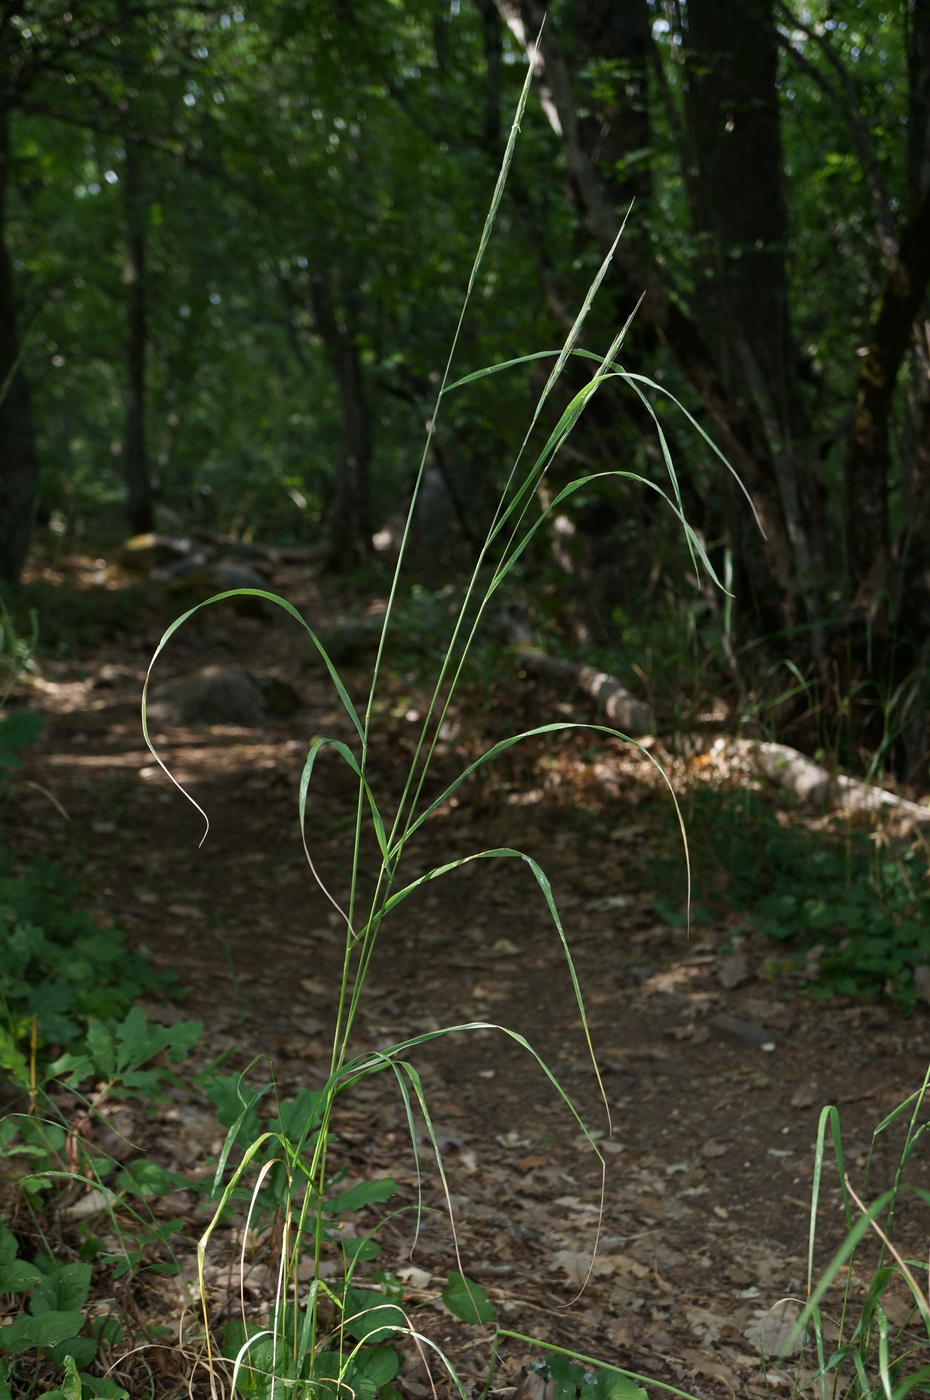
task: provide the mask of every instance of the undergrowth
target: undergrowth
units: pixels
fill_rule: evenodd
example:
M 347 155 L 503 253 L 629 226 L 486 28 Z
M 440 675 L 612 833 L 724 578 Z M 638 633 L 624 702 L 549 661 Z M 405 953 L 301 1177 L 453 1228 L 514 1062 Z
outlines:
M 37 579 L 8 592 L 6 599 L 0 596 L 0 617 L 4 609 L 10 624 L 20 637 L 28 636 L 30 618 L 41 618 L 41 628 L 36 635 L 33 647 L 44 657 L 79 659 L 106 640 L 121 640 L 130 636 L 137 628 L 140 613 L 146 600 L 145 590 L 138 583 L 111 588 L 99 583 L 89 585 L 90 593 L 84 588 Z
M 691 913 L 699 922 L 705 909 L 739 914 L 773 942 L 772 970 L 789 971 L 817 997 L 890 995 L 904 1010 L 912 1010 L 923 993 L 921 969 L 930 966 L 930 883 L 925 842 L 918 836 L 907 842 L 842 821 L 812 831 L 810 817 L 782 801 L 776 806 L 763 791 L 746 788 L 719 790 L 701 782 L 683 801 L 691 841 L 695 904 Z M 666 900 L 659 912 L 673 908 Z

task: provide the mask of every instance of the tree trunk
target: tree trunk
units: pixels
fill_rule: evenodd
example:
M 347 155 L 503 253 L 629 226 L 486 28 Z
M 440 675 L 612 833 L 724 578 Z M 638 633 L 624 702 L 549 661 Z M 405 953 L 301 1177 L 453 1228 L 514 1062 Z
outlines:
M 874 313 L 867 354 L 862 361 L 856 393 L 855 412 L 846 469 L 850 589 L 856 609 L 873 611 L 878 601 L 887 627 L 890 556 L 888 505 L 889 436 L 891 413 L 899 370 L 911 342 L 913 324 L 925 296 L 930 273 L 930 187 L 929 183 L 904 229 L 898 253 L 886 275 Z
M 687 113 L 693 165 L 689 180 L 696 231 L 706 251 L 699 275 L 697 299 L 704 324 L 712 327 L 712 345 L 728 390 L 755 418 L 767 447 L 766 471 L 773 477 L 816 655 L 823 661 L 822 609 L 825 488 L 811 450 L 811 433 L 800 397 L 790 316 L 786 255 L 788 235 L 777 84 L 778 44 L 771 0 L 688 0 L 684 33 Z M 742 559 L 752 548 L 741 511 L 733 532 Z
M 122 467 L 126 490 L 126 506 L 129 529 L 133 536 L 154 530 L 155 518 L 146 439 L 146 368 L 148 335 L 147 314 L 146 247 L 148 209 L 140 154 L 128 131 L 125 136 L 125 156 L 122 180 L 124 247 L 124 284 L 126 288 L 127 350 L 124 435 L 122 449 Z
M 361 362 L 355 338 L 334 307 L 325 274 L 312 277 L 310 295 L 315 326 L 323 341 L 338 388 L 341 417 L 340 450 L 329 517 L 328 567 L 337 572 L 347 572 L 370 556 L 373 548 L 369 497 L 370 441 L 367 404 Z
M 593 164 L 600 172 L 607 194 L 615 208 L 621 211 L 634 200 L 649 200 L 652 182 L 647 152 L 651 139 L 649 96 L 649 65 L 651 26 L 646 0 L 586 0 L 574 5 L 570 36 L 577 51 L 575 69 L 581 76 L 579 91 L 579 136 Z M 629 232 L 635 240 L 635 228 Z
M 757 552 L 756 625 L 771 631 L 791 629 L 807 620 L 814 607 L 806 592 L 810 585 L 800 574 L 790 522 L 786 515 L 771 446 L 757 410 L 732 392 L 697 321 L 667 291 L 656 271 L 637 250 L 634 240 L 621 238 L 614 261 L 625 273 L 636 295 L 645 293 L 640 312 L 695 387 L 722 436 L 722 446 L 752 497 L 765 535 Z M 570 73 L 555 25 L 550 18 L 544 30 L 541 49 L 534 44 L 544 12 L 538 0 L 497 0 L 499 9 L 528 54 L 538 77 L 541 105 L 562 142 L 571 199 L 590 234 L 605 252 L 612 246 L 624 211 L 616 209 L 583 141 Z
M 904 8 L 909 95 L 907 125 L 907 163 L 909 192 L 915 202 L 930 183 L 930 0 L 910 0 Z
M 26 560 L 32 530 L 38 483 L 38 463 L 28 381 L 22 363 L 24 348 L 20 341 L 12 262 L 6 239 L 7 199 L 11 174 L 9 111 L 0 109 L 0 578 L 16 583 Z
M 145 410 L 147 337 L 145 235 L 144 230 L 145 204 L 139 187 L 138 156 L 128 146 L 124 171 L 126 228 L 124 281 L 127 289 L 127 380 L 125 400 L 125 421 L 122 463 L 126 489 L 127 516 L 131 534 L 139 534 L 154 530 L 153 494 L 148 465 Z

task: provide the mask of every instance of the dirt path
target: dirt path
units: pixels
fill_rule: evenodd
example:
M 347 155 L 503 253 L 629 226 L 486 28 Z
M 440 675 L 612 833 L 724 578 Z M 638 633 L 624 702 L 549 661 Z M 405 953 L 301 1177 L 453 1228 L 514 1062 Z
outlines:
M 601 1168 L 570 1114 L 530 1055 L 498 1030 L 457 1032 L 415 1052 L 447 1168 L 465 1270 L 487 1289 L 507 1327 L 581 1350 L 708 1397 L 766 1395 L 757 1339 L 768 1309 L 785 1297 L 803 1297 L 814 1140 L 821 1105 L 839 1105 L 850 1179 L 861 1185 L 872 1128 L 920 1085 L 930 1056 L 930 1027 L 924 1011 L 906 1022 L 882 1004 L 808 1002 L 787 983 L 763 977 L 766 948 L 749 937 L 741 981 L 728 960 L 732 930 L 723 924 L 687 932 L 656 920 L 657 860 L 673 861 L 648 767 L 618 749 L 595 752 L 566 738 L 461 791 L 415 839 L 407 852 L 410 876 L 479 848 L 516 845 L 546 868 L 566 926 L 613 1122 L 613 1137 L 600 1137 L 608 1173 L 597 1258 L 583 1293 L 598 1228 Z M 47 726 L 12 804 L 17 849 L 52 856 L 80 873 L 91 902 L 118 921 L 153 962 L 175 969 L 189 991 L 182 1014 L 205 1021 L 201 1059 L 230 1048 L 234 1067 L 266 1055 L 283 1095 L 324 1082 L 342 951 L 340 921 L 309 875 L 296 824 L 296 787 L 310 736 L 349 732 L 292 621 L 202 617 L 171 644 L 161 664 L 166 678 L 209 660 L 241 663 L 288 678 L 305 701 L 299 715 L 254 729 L 161 726 L 163 758 L 211 819 L 204 846 L 200 816 L 170 785 L 142 744 L 138 718 L 140 683 L 158 632 L 74 665 L 48 666 L 34 702 L 49 712 Z M 466 1021 L 499 1022 L 526 1037 L 552 1068 L 592 1132 L 605 1134 L 607 1122 L 557 933 L 525 861 L 480 861 L 417 892 L 386 920 L 356 1030 L 359 1051 Z M 402 1272 L 421 1329 L 447 1345 L 476 1394 L 487 1367 L 487 1344 L 451 1325 L 437 1294 L 456 1256 L 440 1209 L 427 1214 L 412 1258 L 410 1216 L 394 1218 L 380 1236 L 387 1268 Z M 416 1175 L 401 1103 L 386 1078 L 353 1093 L 339 1125 L 341 1159 L 355 1176 L 392 1174 L 406 1202 L 416 1199 Z M 328 754 L 313 779 L 308 827 L 314 860 L 338 899 L 346 883 L 355 787 L 345 766 Z M 391 678 L 372 784 L 390 799 L 399 792 L 422 701 L 415 680 Z M 215 1149 L 201 1108 L 178 1104 L 149 1129 L 185 1172 Z M 488 729 L 545 717 L 554 695 L 508 679 L 478 718 Z M 819 1257 L 828 1260 L 844 1234 L 836 1171 L 828 1173 Z M 892 1184 L 900 1135 L 897 1126 L 884 1133 L 870 1165 L 869 1197 Z M 925 1259 L 929 1211 L 915 1204 L 899 1216 L 900 1244 Z M 451 774 L 467 747 L 470 714 L 454 713 L 439 763 Z M 511 1391 L 532 1352 L 516 1342 L 506 1348 L 494 1393 Z M 321 600 L 295 575 L 281 590 L 311 612 Z M 442 1208 L 439 1178 L 426 1164 L 425 1203 Z M 429 1393 L 413 1363 L 401 1382 L 412 1398 Z M 347 672 L 361 698 L 365 677 Z

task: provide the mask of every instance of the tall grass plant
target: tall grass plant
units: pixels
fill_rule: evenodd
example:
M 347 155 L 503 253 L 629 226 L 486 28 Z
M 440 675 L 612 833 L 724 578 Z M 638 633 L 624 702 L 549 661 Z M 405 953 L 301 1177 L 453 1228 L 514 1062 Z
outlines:
M 416 1160 L 416 1119 L 423 1121 L 446 1200 L 450 1200 L 439 1143 L 413 1053 L 441 1035 L 492 1030 L 515 1041 L 535 1060 L 576 1121 L 603 1173 L 604 1160 L 596 1140 L 556 1075 L 525 1037 L 503 1026 L 472 1022 L 410 1037 L 387 1048 L 358 1052 L 353 1037 L 383 919 L 425 886 L 474 861 L 520 860 L 530 868 L 554 938 L 558 939 L 609 1125 L 609 1108 L 600 1078 L 568 935 L 545 871 L 531 854 L 508 846 L 469 852 L 409 879 L 403 861 L 407 844 L 471 775 L 523 740 L 575 727 L 560 723 L 544 724 L 497 742 L 431 797 L 428 788 L 440 733 L 470 649 L 491 603 L 529 547 L 544 533 L 549 515 L 587 482 L 573 480 L 543 509 L 538 495 L 541 483 L 595 394 L 621 388 L 636 395 L 652 415 L 668 476 L 664 486 L 618 469 L 616 473 L 660 494 L 679 522 L 695 565 L 714 575 L 701 541 L 685 519 L 675 468 L 652 401 L 658 386 L 624 369 L 619 359 L 627 326 L 622 328 L 605 354 L 595 355 L 579 346 L 588 313 L 610 264 L 613 249 L 599 269 L 568 336 L 558 351 L 523 357 L 453 377 L 460 336 L 478 289 L 512 160 L 530 82 L 528 73 L 477 251 L 423 450 L 385 611 L 366 702 L 358 710 L 321 639 L 287 600 L 261 590 L 232 590 L 200 606 L 248 592 L 284 609 L 310 636 L 352 729 L 354 742 L 320 736 L 311 742 L 299 780 L 298 815 L 307 864 L 343 926 L 342 971 L 333 995 L 335 1016 L 328 1077 L 322 1091 L 304 1094 L 262 1126 L 257 1105 L 273 1084 L 250 1090 L 244 1077 L 223 1087 L 228 1136 L 215 1173 L 216 1212 L 199 1245 L 209 1365 L 216 1366 L 203 1270 L 214 1232 L 236 1199 L 249 1190 L 248 1222 L 271 1211 L 278 1223 L 277 1300 L 260 1324 L 244 1316 L 226 1334 L 234 1393 L 266 1400 L 292 1395 L 388 1393 L 395 1373 L 390 1338 L 416 1332 L 390 1281 L 370 1268 L 379 1251 L 374 1234 L 353 1249 L 338 1280 L 325 1280 L 323 1246 L 335 1237 L 335 1217 L 344 1205 L 332 1183 L 332 1144 L 340 1103 L 354 1087 L 376 1075 L 389 1077 L 402 1101 Z M 501 491 L 498 506 L 448 636 L 399 800 L 390 811 L 376 785 L 377 702 L 392 638 L 410 533 L 437 423 L 450 395 L 463 393 L 479 379 L 549 358 L 551 369 Z M 342 901 L 328 888 L 315 862 L 312 836 L 314 776 L 319 758 L 333 751 L 352 772 L 357 791 L 348 897 Z M 487 1300 L 464 1270 L 452 1221 L 457 1273 L 444 1298 L 452 1311 L 469 1322 L 490 1323 Z M 529 448 L 544 411 L 560 392 L 566 365 L 573 354 L 591 363 L 590 379 L 561 408 L 540 452 Z M 611 1396 L 639 1394 L 635 1383 L 612 1371 Z M 384 1182 L 357 1187 L 357 1202 L 385 1199 Z M 373 862 L 376 872 L 372 896 L 362 899 L 360 874 Z M 156 659 L 196 607 L 169 626 L 152 659 Z M 608 726 L 588 726 L 607 738 L 634 742 Z M 417 1337 L 419 1347 L 436 1349 L 434 1341 Z M 143 719 L 147 743 L 162 764 Z

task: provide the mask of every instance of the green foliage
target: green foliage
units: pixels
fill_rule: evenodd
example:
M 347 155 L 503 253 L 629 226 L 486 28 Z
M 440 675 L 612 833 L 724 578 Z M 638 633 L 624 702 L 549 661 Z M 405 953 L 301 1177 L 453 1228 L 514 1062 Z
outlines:
M 312 1393 L 335 1400 L 346 1393 L 355 1394 L 361 1400 L 374 1400 L 379 1394 L 387 1400 L 389 1387 L 400 1367 L 400 1359 L 394 1348 L 381 1344 L 354 1346 L 348 1356 L 338 1351 L 307 1352 L 296 1357 L 282 1348 L 280 1339 L 263 1329 L 236 1321 L 229 1322 L 224 1331 L 224 1351 L 236 1364 L 236 1393 L 248 1400 L 273 1400 L 280 1392 L 280 1383 L 312 1385 Z M 311 1324 L 305 1312 L 294 1316 L 293 1321 L 303 1324 L 309 1337 Z
M 535 1363 L 530 1369 L 540 1376 L 543 1381 L 553 1381 L 552 1394 L 555 1400 L 646 1400 L 646 1393 L 628 1377 L 618 1372 L 605 1369 L 592 1370 L 583 1366 L 569 1354 L 552 1354 L 548 1360 Z
M 332 1106 L 332 1092 L 313 1093 L 304 1089 L 295 1098 L 278 1102 L 264 1132 L 258 1114 L 258 1102 L 265 1090 L 249 1091 L 241 1075 L 212 1077 L 205 1087 L 229 1133 L 215 1174 L 215 1193 L 219 1194 L 225 1168 L 234 1154 L 241 1158 L 221 1196 L 221 1206 L 207 1232 L 207 1239 L 223 1211 L 247 1201 L 249 1221 L 258 1223 L 272 1216 L 282 1228 L 289 1270 L 308 1253 L 318 1259 L 321 1243 L 337 1243 L 342 1249 L 343 1273 L 325 1284 L 318 1279 L 302 1303 L 278 1298 L 264 1327 L 241 1319 L 229 1322 L 223 1332 L 223 1350 L 236 1367 L 238 1394 L 260 1400 L 271 1397 L 279 1380 L 311 1383 L 326 1395 L 348 1385 L 371 1400 L 391 1382 L 400 1364 L 397 1354 L 385 1343 L 407 1324 L 400 1305 L 401 1288 L 391 1276 L 374 1269 L 365 1284 L 356 1281 L 356 1271 L 377 1259 L 381 1251 L 373 1236 L 345 1238 L 337 1225 L 338 1214 L 384 1203 L 397 1189 L 392 1179 L 362 1180 L 342 1189 L 342 1176 L 318 1186 L 320 1161 L 333 1136 L 321 1133 Z M 321 1326 L 318 1312 L 322 1296 L 335 1317 L 330 1329 Z M 342 1349 L 327 1350 L 328 1337 Z
M 443 1291 L 442 1298 L 447 1308 L 462 1321 L 474 1324 L 482 1324 L 492 1322 L 496 1316 L 496 1309 L 483 1289 L 472 1280 L 454 1270 L 450 1275 L 447 1289 Z
M 924 853 L 914 845 L 878 844 L 861 831 L 813 832 L 800 816 L 780 815 L 762 795 L 747 789 L 719 794 L 708 789 L 696 794 L 688 823 L 694 842 L 698 896 L 709 899 L 703 883 L 726 871 L 726 901 L 743 912 L 773 941 L 786 945 L 795 968 L 804 968 L 813 993 L 871 996 L 886 992 L 908 1008 L 916 1003 L 914 968 L 930 962 L 930 894 Z
M 29 625 L 29 617 L 41 617 L 41 628 L 37 630 L 31 652 L 52 657 L 80 658 L 101 642 L 126 637 L 138 626 L 140 609 L 145 596 L 143 587 L 133 584 L 113 588 L 94 583 L 78 586 L 70 579 L 59 582 L 43 579 L 23 584 L 9 600 L 10 615 L 20 630 Z
M 138 1161 L 113 1175 L 112 1164 L 90 1144 L 72 1145 L 69 1157 L 67 1124 L 61 1120 L 49 1090 L 55 1084 L 77 1091 L 92 1077 L 96 1083 L 94 1106 L 98 1111 L 105 1098 L 156 1097 L 166 1084 L 179 1084 L 178 1076 L 161 1060 L 162 1055 L 175 1064 L 183 1061 L 203 1029 L 198 1022 L 177 1022 L 169 1028 L 149 1023 L 140 1007 L 132 1007 L 122 1022 L 88 1020 L 85 1036 L 72 1038 L 74 1048 L 40 1069 L 36 1062 L 34 1043 L 28 1058 L 7 1043 L 5 1068 L 14 1095 L 29 1098 L 31 1113 L 10 1113 L 0 1121 L 0 1144 L 9 1160 L 16 1158 L 29 1168 L 29 1174 L 20 1178 L 20 1188 L 34 1195 L 52 1189 L 58 1176 L 72 1166 L 75 1154 L 79 1155 L 84 1178 L 109 1177 L 119 1192 L 146 1198 L 165 1194 L 179 1185 L 191 1185 L 186 1179 L 149 1161 Z M 105 1192 L 107 1199 L 115 1199 L 110 1185 Z
M 89 1019 L 84 1040 L 85 1050 L 65 1053 L 49 1067 L 49 1075 L 55 1075 L 67 1087 L 77 1087 L 91 1075 L 99 1077 L 124 1097 L 155 1094 L 164 1082 L 179 1082 L 163 1063 L 151 1064 L 162 1056 L 175 1065 L 184 1060 L 202 1032 L 203 1026 L 198 1022 L 175 1022 L 170 1027 L 150 1023 L 140 1006 L 132 1006 L 121 1022 Z
M 85 1315 L 92 1273 L 90 1264 L 65 1261 L 43 1253 L 28 1261 L 20 1256 L 18 1240 L 8 1228 L 0 1222 L 0 1292 L 22 1294 L 26 1306 L 0 1332 L 0 1355 L 15 1359 L 18 1375 L 34 1374 L 35 1384 L 25 1389 L 18 1385 L 16 1396 L 42 1396 L 46 1400 L 82 1400 L 93 1395 L 113 1400 L 129 1400 L 128 1392 L 108 1380 L 88 1375 L 83 1370 L 97 1357 L 98 1345 Z M 12 1396 L 12 1366 L 0 1360 L 0 1400 Z M 31 1357 L 42 1363 L 26 1367 L 22 1359 Z M 58 1388 L 52 1389 L 57 1373 L 63 1373 Z
M 32 1033 L 34 1021 L 39 1049 L 74 1043 L 91 1017 L 99 1022 L 127 1015 L 133 999 L 145 991 L 164 992 L 176 982 L 171 974 L 156 972 L 145 960 L 127 951 L 125 934 L 118 927 L 102 928 L 77 902 L 78 889 L 74 882 L 53 862 L 38 862 L 27 875 L 14 875 L 9 857 L 0 850 L 0 1005 L 4 1014 L 0 1030 L 0 1051 L 7 1056 Z M 0 721 L 0 736 L 4 732 L 8 719 Z
M 141 1272 L 176 1273 L 178 1267 L 171 1255 L 171 1237 L 184 1222 L 159 1220 L 147 1209 L 149 1200 L 195 1183 L 153 1161 L 139 1158 L 119 1167 L 90 1140 L 74 1137 L 51 1092 L 54 1084 L 64 1083 L 76 1091 L 91 1076 L 95 1082 L 94 1100 L 88 1111 L 98 1112 L 105 1097 L 155 1096 L 166 1081 L 177 1083 L 179 1078 L 160 1061 L 181 1062 L 202 1031 L 198 1023 L 152 1026 L 139 1007 L 131 1007 L 121 1022 L 88 1019 L 82 1034 L 75 1024 L 71 1035 L 62 1036 L 72 1047 L 40 1073 L 33 1039 L 28 1062 L 7 1037 L 4 1068 L 14 1094 L 30 1098 L 30 1113 L 9 1113 L 0 1120 L 0 1151 L 11 1169 L 10 1175 L 34 1219 L 56 1200 L 56 1188 L 75 1182 L 94 1191 L 122 1247 L 118 1251 L 87 1235 L 80 1260 L 69 1261 L 42 1251 L 29 1256 L 10 1229 L 0 1225 L 0 1292 L 22 1294 L 23 1307 L 0 1333 L 0 1352 L 15 1359 L 17 1374 L 34 1377 L 25 1390 L 19 1384 L 15 1396 L 59 1396 L 80 1400 L 93 1396 L 128 1400 L 128 1393 L 106 1379 L 90 1375 L 83 1369 L 95 1363 L 100 1342 L 119 1343 L 124 1333 L 118 1318 L 92 1316 L 87 1309 L 95 1260 L 110 1265 L 113 1278 Z M 11 1368 L 0 1363 L 0 1400 L 11 1395 Z M 68 1032 L 68 1023 L 63 1020 L 57 1030 Z
M 816 1139 L 809 1234 L 807 1301 L 794 1329 L 794 1338 L 809 1338 L 809 1360 L 817 1368 L 803 1377 L 804 1390 L 809 1385 L 826 1400 L 869 1400 L 880 1395 L 892 1400 L 926 1393 L 930 1372 L 925 1362 L 930 1333 L 930 1271 L 925 1260 L 905 1259 L 894 1245 L 893 1221 L 908 1203 L 904 1175 L 928 1126 L 921 1122 L 930 1079 L 929 1069 L 920 1088 L 882 1120 L 873 1132 L 861 1197 L 855 1193 L 847 1176 L 839 1112 L 830 1105 L 821 1111 Z M 816 1286 L 814 1280 L 815 1247 L 824 1232 L 836 1233 L 822 1213 L 821 1200 L 828 1150 L 831 1146 L 839 1178 L 846 1234 Z M 905 1129 L 893 1186 L 868 1203 L 863 1199 L 868 1185 L 872 1155 L 880 1135 L 903 1123 Z M 910 1315 L 901 1321 L 900 1297 L 911 1299 Z M 930 1203 L 930 1194 L 917 1187 L 910 1189 L 924 1205 Z M 898 1303 L 886 1310 L 885 1297 L 897 1287 Z M 877 1255 L 868 1247 L 877 1236 L 881 1244 Z M 782 1362 L 782 1357 L 769 1356 L 763 1362 Z M 800 1367 L 795 1377 L 797 1389 L 801 1388 Z
M 113 1277 L 147 1268 L 157 1272 L 176 1272 L 177 1264 L 158 1260 L 180 1222 L 159 1221 L 133 1205 L 192 1183 L 154 1162 L 138 1159 L 120 1169 L 90 1142 L 73 1133 L 53 1093 L 63 1083 L 76 1093 L 90 1077 L 95 1081 L 94 1112 L 108 1096 L 156 1095 L 165 1082 L 178 1082 L 168 1064 L 182 1061 L 200 1034 L 199 1024 L 152 1025 L 132 1002 L 143 990 L 162 990 L 172 981 L 126 950 L 124 933 L 117 928 L 101 928 L 77 903 L 77 886 L 55 865 L 41 861 L 26 874 L 14 874 L 10 855 L 0 850 L 0 1065 L 9 1097 L 29 1102 L 30 1111 L 0 1117 L 0 1152 L 9 1169 L 9 1178 L 34 1219 L 57 1198 L 56 1188 L 75 1179 L 98 1194 L 102 1209 L 112 1212 L 119 1203 L 134 1224 L 135 1243 L 113 1217 L 114 1230 L 125 1246 L 112 1262 Z M 128 1400 L 128 1393 L 109 1379 L 88 1374 L 102 1340 L 113 1343 L 123 1335 L 118 1319 L 89 1316 L 87 1306 L 96 1257 L 105 1251 L 101 1242 L 88 1238 L 83 1259 L 67 1261 L 45 1251 L 29 1254 L 9 1228 L 0 1224 L 0 1292 L 21 1295 L 22 1307 L 0 1334 L 0 1379 L 0 1400 L 41 1396 L 48 1400 Z M 26 713 L 0 715 L 0 776 L 16 763 L 20 749 L 38 732 L 40 717 Z
M 3 785 L 9 774 L 20 767 L 22 751 L 35 740 L 42 728 L 44 717 L 36 712 L 24 711 L 11 711 L 3 709 L 0 712 L 0 796 L 3 796 Z
M 20 675 L 29 668 L 38 641 L 38 623 L 35 611 L 30 614 L 28 620 L 28 635 L 15 625 L 11 611 L 5 599 L 0 594 L 0 714 Z M 6 765 L 5 754 L 9 755 L 10 735 L 5 738 L 0 730 L 0 782 Z

